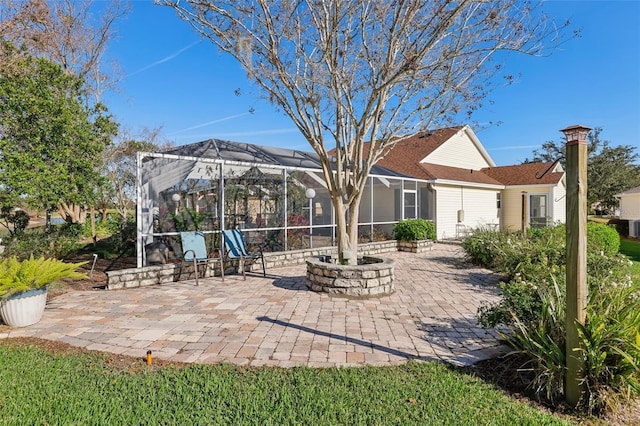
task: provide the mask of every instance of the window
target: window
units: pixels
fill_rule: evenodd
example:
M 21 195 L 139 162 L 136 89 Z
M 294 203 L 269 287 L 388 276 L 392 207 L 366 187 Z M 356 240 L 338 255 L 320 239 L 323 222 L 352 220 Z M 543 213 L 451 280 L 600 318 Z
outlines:
M 501 193 L 499 192 L 497 193 L 496 194 L 496 208 L 499 209 L 501 208 Z
M 413 219 L 417 217 L 417 201 L 416 203 L 417 196 L 416 191 L 404 191 L 403 202 L 404 200 L 404 212 L 403 219 Z

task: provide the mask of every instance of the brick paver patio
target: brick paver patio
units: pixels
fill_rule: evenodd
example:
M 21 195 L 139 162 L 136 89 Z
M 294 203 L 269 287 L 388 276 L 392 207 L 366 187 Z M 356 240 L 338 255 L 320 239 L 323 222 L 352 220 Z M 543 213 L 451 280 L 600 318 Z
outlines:
M 331 296 L 308 291 L 305 285 L 305 265 L 268 270 L 267 278 L 251 274 L 244 282 L 241 276 L 228 275 L 223 283 L 219 278 L 202 279 L 197 287 L 194 280 L 156 286 L 112 291 L 68 292 L 48 302 L 42 322 L 25 328 L 0 327 L 0 337 L 38 337 L 95 350 L 142 357 L 151 349 L 154 358 L 191 363 L 215 363 L 224 361 L 240 365 L 288 367 L 298 365 L 318 366 L 387 365 L 404 362 L 409 359 L 446 361 L 458 365 L 467 365 L 503 352 L 506 348 L 498 343 L 496 331 L 481 328 L 476 322 L 476 311 L 481 302 L 497 300 L 497 276 L 490 271 L 464 263 L 462 249 L 457 245 L 436 244 L 431 252 L 420 254 L 396 252 L 383 255 L 395 259 L 395 294 L 378 298 L 360 299 Z

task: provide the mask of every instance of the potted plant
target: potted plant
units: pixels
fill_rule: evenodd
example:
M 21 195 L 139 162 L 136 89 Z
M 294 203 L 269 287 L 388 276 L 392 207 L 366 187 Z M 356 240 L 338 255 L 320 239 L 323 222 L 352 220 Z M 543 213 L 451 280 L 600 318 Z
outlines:
M 83 278 L 87 275 L 76 271 L 78 267 L 86 263 L 65 263 L 56 259 L 35 258 L 31 255 L 30 259 L 22 260 L 12 257 L 0 260 L 0 315 L 5 324 L 14 327 L 23 327 L 36 323 L 41 319 L 46 303 L 48 286 L 55 283 L 64 278 Z
M 436 236 L 435 226 L 433 222 L 417 218 L 419 219 L 409 219 L 403 220 L 395 224 L 393 229 L 395 238 L 398 240 L 398 250 L 418 253 L 431 249 Z

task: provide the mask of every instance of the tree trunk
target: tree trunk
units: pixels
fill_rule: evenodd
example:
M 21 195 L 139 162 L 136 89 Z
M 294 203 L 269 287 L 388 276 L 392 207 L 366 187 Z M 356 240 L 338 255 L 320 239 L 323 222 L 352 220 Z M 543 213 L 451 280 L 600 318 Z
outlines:
M 96 221 L 96 214 L 95 209 L 92 205 L 90 209 L 91 223 L 91 232 L 93 244 L 94 248 L 95 248 L 97 242 Z
M 334 207 L 336 219 L 336 231 L 339 263 L 346 265 L 357 265 L 358 238 L 358 224 L 359 208 L 361 197 L 354 199 L 350 206 L 345 205 L 342 196 L 331 196 Z
M 62 201 L 58 206 L 58 211 L 61 216 L 66 222 L 71 223 L 76 223 L 81 224 L 85 223 L 87 211 L 83 206 L 76 204 L 68 204 Z

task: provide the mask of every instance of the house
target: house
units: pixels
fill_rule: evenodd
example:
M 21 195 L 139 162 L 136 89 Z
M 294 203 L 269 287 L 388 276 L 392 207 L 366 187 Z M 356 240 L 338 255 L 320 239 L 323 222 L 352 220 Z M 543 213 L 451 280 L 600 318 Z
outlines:
M 640 238 L 640 186 L 628 190 L 615 196 L 620 199 L 620 219 L 627 220 L 629 221 L 629 237 Z
M 509 166 L 496 166 L 469 125 L 442 129 L 427 133 L 416 134 L 395 144 L 377 165 L 429 183 L 427 187 L 418 193 L 421 205 L 426 205 L 429 209 L 420 211 L 420 217 L 435 221 L 439 239 L 455 238 L 471 229 L 484 226 L 509 231 L 515 231 L 556 222 L 564 222 L 566 217 L 565 202 L 566 191 L 565 174 L 560 165 L 555 163 L 532 163 Z M 400 204 L 396 196 L 395 204 Z
M 170 243 L 184 230 L 200 230 L 215 240 L 222 229 L 239 228 L 249 237 L 274 251 L 321 247 L 335 244 L 335 213 L 316 153 L 213 139 L 172 148 L 160 153 L 138 153 L 137 220 L 137 246 L 139 267 L 144 263 L 144 247 L 158 240 Z M 372 169 L 363 192 L 359 212 L 358 237 L 362 242 L 392 238 L 394 224 L 403 219 L 422 218 L 434 221 L 438 239 L 449 239 L 464 236 L 472 229 L 483 226 L 508 231 L 515 231 L 565 220 L 565 175 L 561 167 L 554 163 L 537 163 L 497 167 L 469 126 L 460 126 L 412 135 L 394 145 Z
M 483 172 L 504 184 L 506 188 L 502 191 L 501 200 L 505 207 L 501 209 L 501 229 L 508 231 L 521 230 L 524 222 L 524 227 L 535 227 L 546 226 L 558 222 L 566 222 L 566 180 L 565 173 L 560 164 L 556 162 L 546 162 L 544 163 L 528 163 L 519 165 L 488 168 L 482 170 Z

